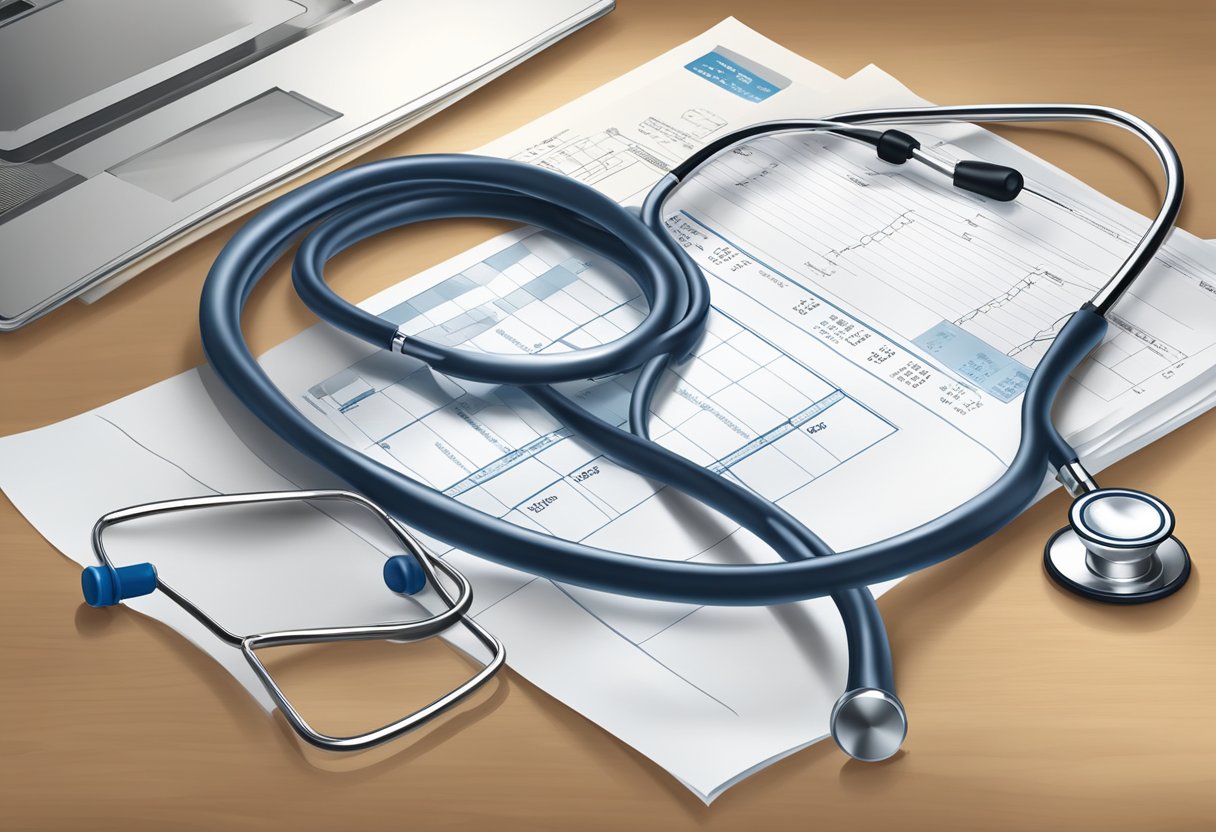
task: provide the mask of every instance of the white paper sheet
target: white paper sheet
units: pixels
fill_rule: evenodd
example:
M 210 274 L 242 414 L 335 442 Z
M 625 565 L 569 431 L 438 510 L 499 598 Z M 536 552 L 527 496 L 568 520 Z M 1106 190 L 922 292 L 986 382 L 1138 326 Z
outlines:
M 1056 321 L 1095 280 L 1137 218 L 1046 167 L 1018 158 L 1029 179 L 1082 207 L 1063 219 L 1039 206 L 997 206 L 889 167 L 844 141 L 802 137 L 762 140 L 731 154 L 673 200 L 671 227 L 707 272 L 715 297 L 708 335 L 692 360 L 674 371 L 654 410 L 656 440 L 776 500 L 840 549 L 870 542 L 936 517 L 990 483 L 1003 470 L 1016 442 L 1020 383 L 1041 352 L 1031 320 Z M 824 736 L 846 670 L 843 634 L 831 604 L 822 599 L 773 609 L 702 608 L 615 597 L 534 578 L 429 542 L 474 581 L 476 618 L 505 642 L 512 668 L 654 760 L 707 802 L 739 779 Z M 318 426 L 398 469 L 511 521 L 616 550 L 681 559 L 770 561 L 766 547 L 725 519 L 604 460 L 518 393 L 456 382 L 317 326 L 267 353 L 262 365 Z M 484 149 L 572 174 L 633 205 L 666 168 L 715 135 L 748 123 L 908 101 L 910 94 L 876 69 L 844 82 L 730 20 L 695 40 Z M 49 540 L 72 559 L 89 563 L 88 530 L 100 513 L 127 504 L 194 494 L 333 484 L 257 424 L 201 369 L 70 420 L 0 442 L 0 486 Z M 640 305 L 630 281 L 594 257 L 527 229 L 498 238 L 369 299 L 364 305 L 416 333 L 498 353 L 561 350 L 608 340 L 637 321 Z M 1205 407 L 1213 343 L 1210 253 L 1178 234 L 1168 270 L 1146 291 L 1153 303 L 1128 302 L 1127 322 L 1072 386 L 1058 414 L 1068 436 L 1091 445 L 1105 463 Z M 124 537 L 125 552 L 141 552 L 227 626 L 239 630 L 365 622 L 411 614 L 378 581 L 383 546 L 337 523 L 312 545 L 254 560 L 199 550 L 194 538 L 172 522 Z M 216 657 L 268 708 L 269 702 L 241 659 L 159 595 L 130 604 L 165 621 Z M 1015 151 L 980 130 L 932 127 L 919 133 L 956 141 L 938 152 L 991 158 Z M 591 409 L 621 421 L 626 385 L 610 380 L 567 387 Z M 1140 306 L 1169 309 L 1179 320 L 1160 322 Z M 984 349 L 961 354 L 947 345 L 977 341 Z M 1139 433 L 1121 439 L 1119 429 L 1138 418 Z M 1139 332 L 1155 333 L 1146 357 Z

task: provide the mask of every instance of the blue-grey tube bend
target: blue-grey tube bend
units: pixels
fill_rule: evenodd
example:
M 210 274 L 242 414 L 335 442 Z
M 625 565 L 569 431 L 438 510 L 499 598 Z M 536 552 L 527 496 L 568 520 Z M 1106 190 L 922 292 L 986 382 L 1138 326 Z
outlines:
M 303 241 L 293 263 L 293 279 L 300 297 L 322 317 L 378 347 L 386 340 L 382 321 L 339 298 L 322 277 L 326 261 L 359 241 L 404 224 L 461 213 L 474 198 L 479 213 L 525 221 L 570 238 L 615 262 L 629 273 L 646 266 L 636 261 L 634 250 L 577 216 L 555 211 L 553 206 L 516 192 L 481 185 L 473 189 L 417 182 L 397 193 L 375 195 L 318 223 Z M 788 561 L 832 553 L 825 543 L 793 518 L 751 492 L 712 474 L 659 447 L 644 443 L 640 473 L 669 483 L 748 527 Z M 664 234 L 660 238 L 679 263 L 684 280 L 671 281 L 677 301 L 664 336 L 672 345 L 649 343 L 664 352 L 645 361 L 634 388 L 630 411 L 631 428 L 642 438 L 648 438 L 649 404 L 672 355 L 684 355 L 701 335 L 709 305 L 708 285 L 688 255 Z M 890 652 L 880 614 L 867 588 L 850 588 L 833 594 L 849 636 L 849 687 L 882 688 L 894 692 Z M 547 386 L 524 387 L 559 419 L 596 444 L 598 435 L 614 429 Z M 482 365 L 462 368 L 466 377 L 500 380 L 501 370 Z M 648 300 L 653 298 L 653 284 L 641 283 Z M 655 216 L 655 205 L 648 204 L 650 216 Z
M 671 354 L 669 341 L 656 351 L 643 341 L 662 338 L 664 325 L 680 318 L 680 292 L 658 284 L 680 268 L 663 243 L 632 215 L 585 187 L 557 175 L 535 176 L 537 168 L 475 157 L 412 157 L 362 166 L 320 179 L 272 203 L 236 233 L 217 259 L 205 284 L 199 313 L 203 346 L 215 371 L 255 415 L 296 448 L 414 527 L 475 555 L 548 578 L 611 592 L 680 602 L 725 605 L 771 605 L 831 594 L 907 574 L 957 554 L 1003 527 L 1027 506 L 1042 483 L 1047 466 L 1072 460 L 1072 452 L 1051 425 L 1050 407 L 1063 381 L 1100 339 L 1106 322 L 1091 309 L 1080 309 L 1066 324 L 1035 371 L 1023 401 L 1023 430 L 1019 449 L 1009 469 L 984 492 L 933 521 L 889 539 L 828 557 L 750 565 L 677 562 L 605 551 L 524 529 L 470 508 L 365 456 L 320 432 L 275 388 L 246 347 L 240 326 L 241 310 L 250 292 L 280 252 L 315 222 L 371 196 L 402 194 L 411 184 L 453 180 L 500 189 L 505 178 L 517 192 L 585 216 L 600 230 L 619 239 L 656 278 L 655 286 L 631 270 L 650 299 L 653 324 L 642 339 L 623 339 L 574 365 L 584 377 L 635 368 L 657 355 Z M 558 380 L 566 370 L 550 356 L 531 356 L 513 360 L 545 365 L 535 374 L 510 368 L 525 384 Z M 351 326 L 376 326 L 386 346 L 396 329 L 386 322 L 352 321 Z M 457 375 L 447 355 L 439 353 L 436 368 Z M 594 364 L 602 371 L 583 372 Z
M 610 458 L 646 477 L 663 482 L 720 511 L 754 533 L 787 561 L 834 554 L 824 541 L 777 505 L 632 432 L 627 432 L 603 421 L 548 386 L 524 388 L 547 411 Z M 843 588 L 831 594 L 844 623 L 849 653 L 847 690 L 874 688 L 895 692 L 890 646 L 880 613 L 867 587 Z

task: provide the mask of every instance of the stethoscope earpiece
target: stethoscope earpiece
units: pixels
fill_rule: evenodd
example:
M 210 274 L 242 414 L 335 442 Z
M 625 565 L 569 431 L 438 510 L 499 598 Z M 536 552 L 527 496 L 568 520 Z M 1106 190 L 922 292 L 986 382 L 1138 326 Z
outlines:
M 307 743 L 329 751 L 357 751 L 367 749 L 422 726 L 441 713 L 453 707 L 486 683 L 505 664 L 505 647 L 468 615 L 472 602 L 472 586 L 458 569 L 428 552 L 421 542 L 376 504 L 355 493 L 338 490 L 307 490 L 206 496 L 149 503 L 111 512 L 99 518 L 92 531 L 93 550 L 99 564 L 84 568 L 80 582 L 86 603 L 94 607 L 106 607 L 159 590 L 220 640 L 240 651 L 294 731 Z M 353 503 L 375 516 L 407 553 L 388 557 L 383 568 L 383 580 L 390 591 L 411 596 L 430 586 L 444 609 L 424 617 L 384 623 L 270 631 L 244 635 L 231 632 L 176 589 L 160 579 L 154 566 L 148 562 L 116 567 L 108 556 L 102 539 L 106 529 L 120 523 L 160 515 L 219 507 L 251 506 L 297 502 L 315 503 L 324 501 Z M 295 708 L 257 653 L 261 649 L 280 646 L 366 640 L 419 641 L 442 634 L 459 624 L 491 654 L 483 666 L 456 687 L 429 704 L 383 726 L 351 736 L 332 736 L 316 730 Z M 454 587 L 452 591 L 435 576 L 444 575 Z

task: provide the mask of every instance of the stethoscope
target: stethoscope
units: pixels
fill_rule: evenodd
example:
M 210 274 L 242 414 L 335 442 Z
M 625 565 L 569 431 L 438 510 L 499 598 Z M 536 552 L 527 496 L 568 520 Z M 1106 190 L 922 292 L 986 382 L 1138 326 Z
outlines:
M 841 748 L 855 759 L 874 761 L 894 755 L 906 737 L 906 713 L 895 691 L 891 654 L 882 619 L 867 586 L 931 566 L 971 547 L 1007 525 L 1032 502 L 1050 468 L 1074 498 L 1068 525 L 1049 540 L 1045 554 L 1046 569 L 1059 583 L 1088 598 L 1117 603 L 1149 602 L 1178 590 L 1190 573 L 1189 555 L 1173 536 L 1174 517 L 1164 502 L 1128 489 L 1100 489 L 1053 425 L 1050 408 L 1064 381 L 1104 336 L 1107 315 L 1164 244 L 1182 205 L 1182 169 L 1176 151 L 1161 133 L 1139 118 L 1117 110 L 1090 105 L 989 105 L 860 111 L 820 120 L 775 122 L 750 126 L 713 141 L 659 180 L 636 215 L 584 184 L 541 168 L 502 159 L 462 155 L 414 156 L 375 162 L 327 175 L 272 202 L 237 232 L 217 257 L 203 289 L 199 321 L 205 353 L 214 370 L 246 407 L 284 440 L 358 490 L 369 504 L 458 549 L 538 576 L 608 592 L 697 605 L 774 605 L 831 595 L 848 635 L 847 687 L 831 713 L 831 733 Z M 1035 369 L 1023 396 L 1020 445 L 1008 470 L 982 492 L 939 518 L 886 540 L 839 553 L 775 504 L 649 440 L 649 408 L 665 369 L 687 357 L 704 331 L 710 290 L 699 268 L 664 228 L 664 205 L 681 184 L 724 151 L 763 135 L 797 131 L 826 132 L 873 146 L 882 160 L 898 165 L 913 159 L 965 190 L 999 202 L 1015 199 L 1025 187 L 1022 175 L 1010 167 L 974 161 L 952 163 L 925 152 L 915 138 L 898 130 L 876 131 L 857 126 L 875 123 L 1099 121 L 1128 129 L 1152 147 L 1166 172 L 1165 199 L 1148 229 L 1112 278 L 1066 322 Z M 741 565 L 673 561 L 611 552 L 532 531 L 471 508 L 354 450 L 315 427 L 273 384 L 252 355 L 241 330 L 241 312 L 251 292 L 273 263 L 298 240 L 292 276 L 300 297 L 321 319 L 379 348 L 407 355 L 457 379 L 517 387 L 606 456 L 637 473 L 680 490 L 732 519 L 771 546 L 785 562 Z M 612 343 L 571 352 L 524 356 L 478 353 L 426 342 L 338 297 L 322 274 L 327 260 L 370 236 L 408 223 L 455 217 L 486 217 L 527 223 L 564 237 L 617 264 L 636 282 L 650 306 L 641 324 Z M 626 430 L 605 422 L 550 386 L 557 383 L 621 374 L 638 369 Z M 96 580 L 105 583 L 111 603 L 157 588 L 155 577 L 132 578 L 130 593 L 120 587 L 118 572 L 101 553 Z M 395 563 L 418 559 L 432 583 L 439 561 L 413 547 Z M 463 602 L 444 594 L 450 616 Z M 420 588 L 399 576 L 392 589 Z

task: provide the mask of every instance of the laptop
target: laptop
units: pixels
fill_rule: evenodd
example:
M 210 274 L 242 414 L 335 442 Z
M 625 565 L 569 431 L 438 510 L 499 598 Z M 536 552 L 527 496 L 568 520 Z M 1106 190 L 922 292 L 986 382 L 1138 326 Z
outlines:
M 611 0 L 191 0 L 0 0 L 0 331 L 20 328 L 73 298 L 93 300 L 268 190 L 330 159 L 397 133 L 614 8 Z

